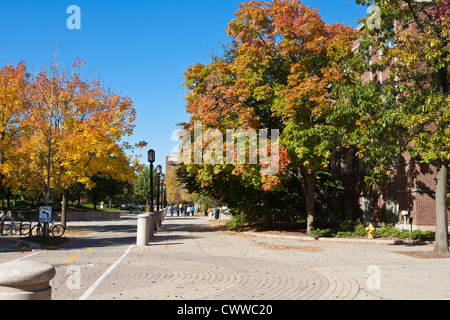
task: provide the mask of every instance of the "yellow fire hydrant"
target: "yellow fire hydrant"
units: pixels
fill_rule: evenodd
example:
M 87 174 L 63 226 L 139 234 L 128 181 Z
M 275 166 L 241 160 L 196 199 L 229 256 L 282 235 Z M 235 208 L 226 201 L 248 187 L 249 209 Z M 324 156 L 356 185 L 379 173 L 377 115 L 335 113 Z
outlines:
M 374 233 L 375 229 L 371 223 L 367 228 L 366 226 L 366 230 L 368 233 L 368 237 L 369 239 L 373 239 L 374 237 Z

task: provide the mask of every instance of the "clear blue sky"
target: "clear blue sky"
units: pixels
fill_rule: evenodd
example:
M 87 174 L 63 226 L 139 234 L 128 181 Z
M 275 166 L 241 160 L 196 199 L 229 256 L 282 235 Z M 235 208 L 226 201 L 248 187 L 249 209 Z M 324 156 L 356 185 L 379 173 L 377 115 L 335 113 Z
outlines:
M 156 164 L 165 165 L 165 156 L 171 153 L 177 142 L 171 141 L 171 134 L 177 128 L 176 123 L 187 121 L 189 117 L 185 110 L 183 75 L 186 68 L 198 62 L 208 63 L 211 52 L 221 53 L 219 43 L 227 43 L 226 28 L 242 0 L 61 0 L 1 0 L 0 7 L 0 65 L 25 61 L 34 72 L 39 71 L 43 64 L 50 64 L 54 40 L 58 41 L 59 59 L 63 65 L 71 65 L 76 57 L 80 57 L 102 82 L 115 92 L 128 96 L 133 100 L 137 113 L 135 134 L 128 140 L 132 143 L 144 140 L 150 144 L 143 151 L 142 161 L 146 163 L 148 148 L 156 150 Z M 355 0 L 303 0 L 304 4 L 318 8 L 323 19 L 328 23 L 341 22 L 356 27 L 356 19 L 366 16 L 366 8 L 355 4 Z M 81 10 L 81 30 L 69 30 L 65 24 L 70 15 L 66 12 L 69 5 L 77 5 Z

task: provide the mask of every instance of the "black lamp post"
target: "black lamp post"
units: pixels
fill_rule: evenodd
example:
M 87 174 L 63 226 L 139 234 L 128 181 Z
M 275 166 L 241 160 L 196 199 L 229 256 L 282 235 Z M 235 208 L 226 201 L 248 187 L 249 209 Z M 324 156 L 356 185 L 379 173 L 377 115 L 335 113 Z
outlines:
M 154 211 L 153 202 L 153 163 L 155 160 L 155 151 L 152 149 L 151 148 L 148 152 L 148 160 L 150 164 L 150 212 L 152 212 Z
M 161 175 L 161 208 L 163 209 L 165 207 L 164 202 L 164 185 L 165 187 L 164 183 L 165 175 L 163 172 Z
M 164 185 L 164 207 L 167 207 L 167 192 L 166 185 Z
M 161 165 L 157 165 L 156 169 L 157 179 L 157 188 L 156 203 L 156 207 L 158 212 L 159 210 L 159 203 L 160 205 L 159 196 L 159 191 L 160 185 L 159 187 L 160 176 L 162 172 L 162 168 Z

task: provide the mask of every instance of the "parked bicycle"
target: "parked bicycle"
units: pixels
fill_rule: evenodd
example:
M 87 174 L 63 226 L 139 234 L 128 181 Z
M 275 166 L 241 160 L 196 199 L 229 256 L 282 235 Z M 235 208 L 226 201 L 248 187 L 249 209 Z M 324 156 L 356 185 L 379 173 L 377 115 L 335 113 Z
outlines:
M 31 236 L 44 236 L 51 235 L 55 237 L 61 237 L 64 235 L 65 231 L 65 227 L 61 224 L 56 224 L 54 219 L 53 221 L 49 222 L 40 222 L 36 225 L 31 228 Z
M 29 220 L 25 222 L 23 218 L 24 217 L 21 217 L 20 224 L 20 235 L 26 236 L 29 235 L 32 228 L 32 222 L 33 221 Z
M 5 223 L 5 218 L 4 215 L 1 219 L 0 229 L 0 233 L 3 235 L 12 234 L 16 234 L 20 232 L 20 222 L 16 221 L 15 220 L 15 219 L 11 217 L 9 221 L 9 223 Z

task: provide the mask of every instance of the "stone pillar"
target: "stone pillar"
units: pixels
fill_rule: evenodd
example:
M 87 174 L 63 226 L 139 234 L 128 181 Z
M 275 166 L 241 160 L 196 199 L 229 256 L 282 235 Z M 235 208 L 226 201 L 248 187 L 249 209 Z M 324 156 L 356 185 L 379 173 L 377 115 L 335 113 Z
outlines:
M 149 216 L 149 239 L 150 239 L 154 236 L 155 226 L 154 228 L 155 222 L 155 215 L 154 213 L 150 213 Z
M 55 268 L 50 265 L 32 261 L 13 261 L 0 264 L 0 300 L 51 300 L 51 289 L 49 282 L 56 274 Z
M 150 223 L 149 225 L 150 216 L 148 213 L 144 213 L 137 216 L 138 220 L 137 229 L 137 243 L 136 241 L 137 246 L 147 246 L 149 241 L 149 235 Z

